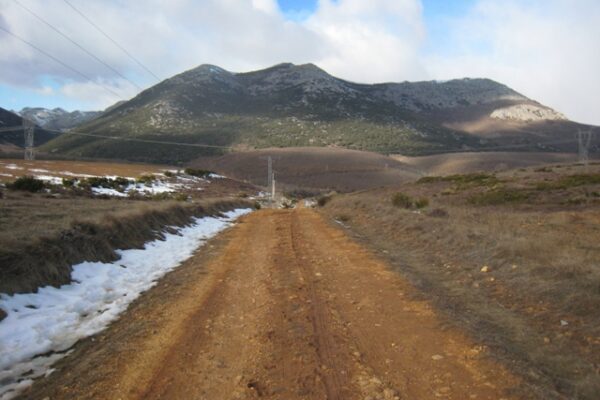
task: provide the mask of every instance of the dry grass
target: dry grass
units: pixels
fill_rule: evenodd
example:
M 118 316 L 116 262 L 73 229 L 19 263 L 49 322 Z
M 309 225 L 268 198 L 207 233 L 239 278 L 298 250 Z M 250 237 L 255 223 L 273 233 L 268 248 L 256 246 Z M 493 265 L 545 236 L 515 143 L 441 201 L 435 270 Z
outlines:
M 575 153 L 526 152 L 464 152 L 462 153 L 449 153 L 427 156 L 411 157 L 399 155 L 392 155 L 391 157 L 418 169 L 431 174 L 439 175 L 472 173 L 482 171 L 502 171 L 519 168 L 560 163 L 571 163 L 577 161 L 578 155 Z
M 564 397 L 595 400 L 600 390 L 600 315 L 596 312 L 600 299 L 600 212 L 597 198 L 584 194 L 600 191 L 600 185 L 594 177 L 600 169 L 593 165 L 585 174 L 581 165 L 535 171 L 531 169 L 506 173 L 490 184 L 461 186 L 451 180 L 432 179 L 428 182 L 334 197 L 323 210 L 332 216 L 347 215 L 349 225 L 374 247 L 385 251 L 395 265 L 451 316 L 456 324 L 467 327 L 477 338 L 494 349 L 494 354 L 512 364 L 538 389 L 541 398 Z M 389 198 L 399 190 L 412 197 L 428 197 L 431 201 L 430 207 L 421 212 L 394 207 Z M 564 200 L 582 195 L 585 201 L 575 204 L 565 204 Z M 540 182 L 548 183 L 542 191 L 535 189 Z
M 139 201 L 118 199 L 98 199 L 82 197 L 54 197 L 50 195 L 3 191 L 0 200 L 0 293 L 31 292 L 44 285 L 60 285 L 70 282 L 71 265 L 84 261 L 110 261 L 118 258 L 114 250 L 118 248 L 137 248 L 147 241 L 156 238 L 166 226 L 187 224 L 192 216 L 212 214 L 244 205 L 250 207 L 250 202 L 237 198 L 207 199 L 190 203 L 170 201 Z
M 52 237 L 71 227 L 74 222 L 101 223 L 108 213 L 121 218 L 133 214 L 153 210 L 164 210 L 173 206 L 174 202 L 148 202 L 120 199 L 98 199 L 83 197 L 66 197 L 56 198 L 42 194 L 32 194 L 5 190 L 0 201 L 0 252 L 13 251 L 32 243 L 41 238 Z
M 78 175 L 119 176 L 136 178 L 145 174 L 160 173 L 173 168 L 173 167 L 145 164 L 110 162 L 71 161 L 53 160 L 35 160 L 31 161 L 20 159 L 0 159 L 0 182 L 13 181 L 16 177 L 24 175 L 48 175 L 71 178 L 73 174 Z

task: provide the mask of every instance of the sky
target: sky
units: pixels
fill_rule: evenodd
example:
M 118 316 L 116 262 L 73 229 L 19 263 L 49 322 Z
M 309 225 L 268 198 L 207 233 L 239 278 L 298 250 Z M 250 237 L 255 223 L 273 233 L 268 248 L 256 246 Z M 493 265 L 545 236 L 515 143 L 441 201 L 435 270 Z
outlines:
M 533 99 L 562 112 L 575 121 L 600 125 L 600 1 L 596 0 L 129 0 L 0 0 L 0 107 L 16 110 L 26 106 L 88 110 L 98 110 L 131 97 L 162 80 L 201 64 L 213 64 L 235 72 L 262 69 L 281 62 L 314 63 L 336 77 L 364 83 L 486 77 L 502 83 Z M 90 21 L 108 35 L 110 39 L 94 28 Z M 143 67 L 125 53 L 122 48 L 139 61 Z

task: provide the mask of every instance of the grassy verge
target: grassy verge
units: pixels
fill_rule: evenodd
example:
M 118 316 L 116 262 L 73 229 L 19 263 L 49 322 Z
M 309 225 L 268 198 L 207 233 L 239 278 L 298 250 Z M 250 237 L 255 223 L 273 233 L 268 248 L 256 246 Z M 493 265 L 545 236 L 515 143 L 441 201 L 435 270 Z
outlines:
M 334 218 L 345 215 L 344 222 L 371 247 L 383 254 L 398 271 L 408 278 L 449 317 L 448 321 L 466 329 L 479 341 L 490 348 L 489 356 L 500 358 L 522 375 L 529 386 L 522 389 L 539 398 L 550 399 L 554 398 L 595 399 L 600 391 L 600 315 L 595 311 L 600 303 L 600 251 L 598 247 L 600 215 L 598 199 L 592 194 L 600 192 L 598 171 L 581 172 L 577 165 L 554 169 L 513 171 L 496 176 L 459 176 L 424 179 L 417 183 L 347 195 L 335 195 L 321 210 Z M 428 198 L 428 205 L 419 211 L 412 204 L 414 198 Z M 583 199 L 577 202 L 565 199 Z
M 7 193 L 0 200 L 0 266 L 0 293 L 34 292 L 38 287 L 49 285 L 56 286 L 70 282 L 71 265 L 84 261 L 113 261 L 118 257 L 114 250 L 141 247 L 145 242 L 160 237 L 159 232 L 167 226 L 188 224 L 193 216 L 212 215 L 241 206 L 250 206 L 249 202 L 240 199 L 224 200 L 206 200 L 194 203 L 186 203 L 170 201 L 154 202 L 82 198 L 54 198 L 41 194 Z

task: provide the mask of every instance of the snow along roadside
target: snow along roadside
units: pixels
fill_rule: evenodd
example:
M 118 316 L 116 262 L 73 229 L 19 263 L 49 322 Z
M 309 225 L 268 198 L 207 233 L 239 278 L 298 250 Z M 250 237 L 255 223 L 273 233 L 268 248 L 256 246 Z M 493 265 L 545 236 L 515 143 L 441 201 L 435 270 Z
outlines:
M 67 351 L 79 340 L 102 331 L 142 293 L 156 284 L 157 280 L 189 258 L 205 241 L 232 224 L 239 216 L 249 213 L 252 209 L 238 209 L 224 213 L 225 218 L 213 217 L 195 218 L 191 225 L 178 229 L 177 233 L 164 233 L 164 240 L 159 239 L 146 243 L 143 249 L 117 250 L 121 258 L 113 263 L 85 262 L 73 266 L 72 283 L 57 288 L 49 286 L 41 288 L 35 293 L 8 295 L 0 293 L 0 306 L 8 315 L 0 324 L 0 400 L 8 400 L 33 383 L 33 379 L 52 372 L 51 365 L 59 359 L 67 355 Z

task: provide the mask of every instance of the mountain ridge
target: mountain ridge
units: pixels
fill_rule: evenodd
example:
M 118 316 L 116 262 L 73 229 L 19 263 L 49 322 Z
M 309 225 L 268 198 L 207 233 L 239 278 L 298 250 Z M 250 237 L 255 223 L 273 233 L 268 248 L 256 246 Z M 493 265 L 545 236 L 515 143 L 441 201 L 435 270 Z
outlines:
M 495 146 L 525 145 L 526 150 L 547 151 L 565 151 L 565 147 L 548 145 L 579 126 L 554 110 L 524 96 L 505 85 L 486 78 L 466 78 L 441 82 L 433 81 L 366 84 L 352 82 L 335 77 L 313 64 L 282 63 L 262 70 L 237 73 L 209 64 L 203 64 L 165 80 L 79 127 L 85 133 L 157 140 L 176 139 L 180 142 L 247 149 L 271 147 L 330 146 L 387 153 L 426 154 L 433 152 L 480 150 Z M 46 150 L 77 156 L 126 158 L 130 160 L 164 162 L 185 162 L 200 155 L 215 154 L 216 150 L 160 149 L 155 146 L 135 146 L 121 142 L 122 149 L 115 143 L 96 138 L 65 137 L 45 145 Z
M 34 122 L 39 126 L 45 129 L 63 131 L 75 127 L 91 120 L 102 114 L 102 111 L 83 111 L 77 110 L 70 112 L 58 107 L 52 109 L 41 107 L 23 107 L 17 114 Z

